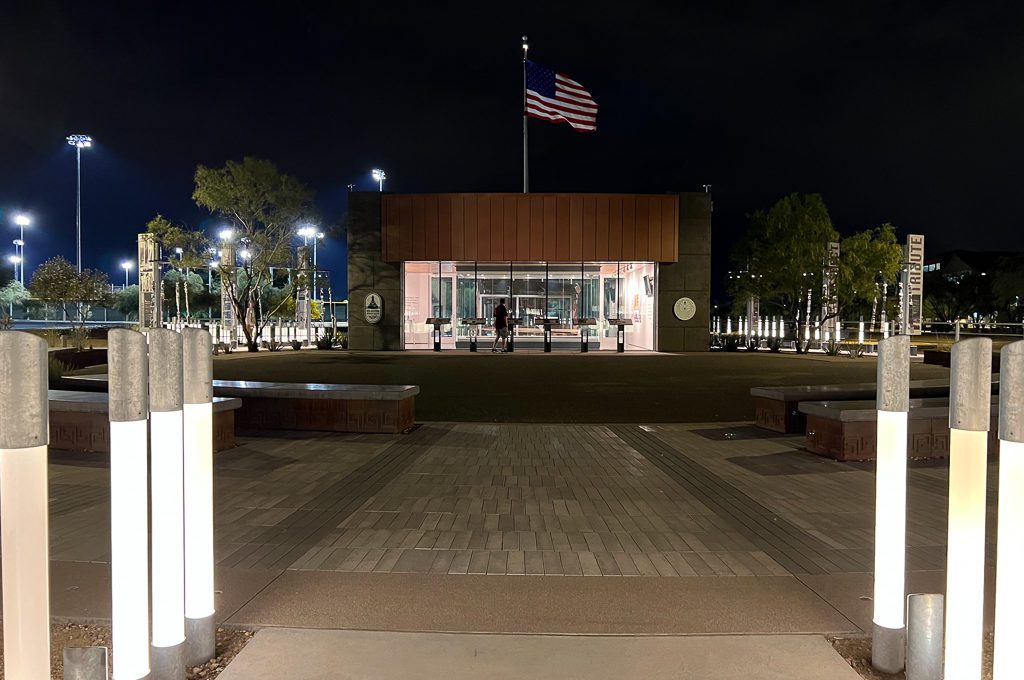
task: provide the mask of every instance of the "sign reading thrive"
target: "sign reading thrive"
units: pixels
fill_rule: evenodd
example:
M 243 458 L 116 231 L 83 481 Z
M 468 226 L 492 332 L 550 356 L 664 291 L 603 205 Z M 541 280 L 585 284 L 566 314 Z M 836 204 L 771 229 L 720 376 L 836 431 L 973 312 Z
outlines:
M 380 322 L 383 316 L 383 300 L 379 294 L 371 292 L 366 295 L 364 309 L 364 317 L 367 323 L 376 324 Z
M 905 265 L 902 276 L 903 300 L 902 308 L 906 334 L 917 335 L 922 334 L 924 242 L 924 236 L 912 234 L 908 236 L 905 248 Z

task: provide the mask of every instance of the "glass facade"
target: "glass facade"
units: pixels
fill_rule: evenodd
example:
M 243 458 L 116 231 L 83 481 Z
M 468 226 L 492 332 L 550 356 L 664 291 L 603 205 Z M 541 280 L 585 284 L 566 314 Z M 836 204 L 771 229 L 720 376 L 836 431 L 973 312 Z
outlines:
M 468 348 L 472 327 L 463 320 L 483 317 L 487 322 L 477 331 L 482 343 L 494 341 L 493 311 L 503 297 L 512 317 L 520 320 L 515 331 L 516 349 L 540 349 L 543 345 L 543 325 L 537 321 L 543 318 L 557 319 L 552 325 L 552 349 L 580 350 L 582 330 L 579 319 L 594 319 L 597 323 L 588 327 L 590 349 L 616 349 L 616 328 L 608 319 L 627 318 L 632 320 L 625 333 L 625 350 L 655 350 L 656 266 L 655 262 L 585 262 L 579 263 L 410 261 L 403 264 L 404 299 L 404 345 L 406 349 L 432 349 L 432 327 L 425 322 L 430 317 L 451 318 L 453 325 L 443 328 L 442 349 Z

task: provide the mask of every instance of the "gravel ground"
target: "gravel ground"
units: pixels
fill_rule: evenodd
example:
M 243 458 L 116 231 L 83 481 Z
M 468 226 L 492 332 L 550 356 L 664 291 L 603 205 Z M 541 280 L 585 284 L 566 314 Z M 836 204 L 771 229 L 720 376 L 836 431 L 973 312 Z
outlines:
M 856 637 L 840 638 L 829 636 L 829 640 L 833 646 L 854 669 L 866 680 L 905 680 L 905 673 L 889 674 L 881 673 L 871 668 L 871 637 Z M 985 634 L 983 646 L 983 680 L 992 680 L 992 668 L 993 636 L 991 632 Z
M 68 646 L 75 647 L 101 646 L 110 648 L 111 629 L 109 625 L 53 624 L 51 628 L 51 680 L 63 680 L 63 649 Z M 216 657 L 205 665 L 189 668 L 187 676 L 188 680 L 209 680 L 217 677 L 253 636 L 252 631 L 219 628 L 217 632 Z M 2 642 L 0 642 L 0 677 L 3 677 L 4 668 L 2 650 Z

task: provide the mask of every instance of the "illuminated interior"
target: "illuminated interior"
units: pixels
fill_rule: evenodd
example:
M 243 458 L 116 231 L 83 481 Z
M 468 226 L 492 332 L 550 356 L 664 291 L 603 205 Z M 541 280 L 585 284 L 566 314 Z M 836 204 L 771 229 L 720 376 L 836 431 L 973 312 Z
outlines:
M 552 349 L 579 351 L 582 331 L 587 327 L 589 349 L 615 350 L 617 326 L 609 324 L 609 319 L 628 318 L 633 323 L 625 329 L 625 350 L 630 351 L 655 350 L 656 264 L 652 262 L 513 263 L 493 262 L 409 261 L 403 264 L 404 296 L 404 345 L 406 349 L 431 349 L 433 327 L 426 322 L 428 318 L 451 318 L 452 325 L 442 327 L 442 349 L 468 349 L 473 326 L 462 322 L 468 318 L 484 318 L 487 322 L 476 330 L 481 343 L 494 341 L 493 311 L 503 297 L 513 319 L 521 319 L 515 329 L 515 349 L 539 349 L 543 347 L 543 325 L 537 321 L 545 317 L 558 320 L 552 323 Z M 583 327 L 577 321 L 581 319 L 595 319 L 595 325 Z

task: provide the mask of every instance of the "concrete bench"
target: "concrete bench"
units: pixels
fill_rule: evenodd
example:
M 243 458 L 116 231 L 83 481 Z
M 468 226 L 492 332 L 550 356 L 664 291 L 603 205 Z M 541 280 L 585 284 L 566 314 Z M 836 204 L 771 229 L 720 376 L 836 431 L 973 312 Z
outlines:
M 110 436 L 107 393 L 57 390 L 49 390 L 49 430 L 51 447 L 69 451 L 110 453 Z M 242 405 L 238 398 L 216 398 L 214 402 L 213 443 L 215 452 L 235 447 L 235 411 Z
M 813 453 L 842 461 L 875 459 L 876 453 L 876 402 L 872 400 L 830 402 L 803 402 L 799 404 L 800 411 L 806 415 L 806 449 Z M 948 398 L 911 399 L 908 423 L 908 457 L 917 458 L 948 457 L 949 451 Z M 989 452 L 998 451 L 998 398 L 994 398 L 991 413 L 992 420 L 989 435 Z
M 214 396 L 242 398 L 235 420 L 237 426 L 250 429 L 304 430 L 367 433 L 399 433 L 415 425 L 415 397 L 419 392 L 419 387 L 412 385 L 362 385 L 213 380 Z M 107 375 L 82 375 L 65 378 L 86 385 L 106 385 Z
M 805 433 L 805 417 L 798 407 L 801 402 L 810 401 L 869 400 L 876 396 L 876 383 L 856 383 L 843 385 L 818 385 L 759 387 L 751 388 L 750 393 L 754 400 L 755 414 L 755 423 L 758 427 L 782 433 Z M 948 397 L 949 381 L 944 379 L 910 381 L 911 397 L 919 398 L 940 397 Z
M 214 380 L 214 395 L 228 397 L 242 397 L 242 405 L 237 416 L 237 424 L 241 427 L 259 429 L 311 430 L 368 433 L 398 433 L 415 425 L 415 397 L 419 392 L 419 387 L 412 385 L 369 385 L 317 384 Z

